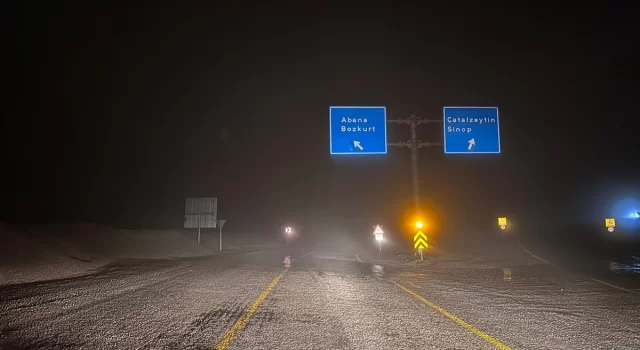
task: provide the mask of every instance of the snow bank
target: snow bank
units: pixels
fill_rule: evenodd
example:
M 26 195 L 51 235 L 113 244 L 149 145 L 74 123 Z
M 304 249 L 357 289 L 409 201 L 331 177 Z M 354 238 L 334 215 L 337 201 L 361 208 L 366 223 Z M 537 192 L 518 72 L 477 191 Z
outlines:
M 0 285 L 34 281 L 48 279 L 55 279 L 62 278 L 79 274 L 86 272 L 87 267 L 82 264 L 78 261 L 50 247 L 25 233 L 17 232 L 12 228 L 4 224 L 0 224 L 0 276 Z
M 212 251 L 186 236 L 179 231 L 171 230 L 123 230 L 88 224 L 77 224 L 67 228 L 63 227 L 48 235 L 44 235 L 42 239 L 59 251 L 63 251 L 79 260 L 86 261 L 109 261 L 122 258 L 159 259 L 177 257 L 186 257 L 207 255 L 212 253 Z
M 177 230 L 122 230 L 90 224 L 79 224 L 68 226 L 37 228 L 28 232 L 18 232 L 5 224 L 0 224 L 0 285 L 64 278 L 88 273 L 102 266 L 123 258 L 148 259 L 162 259 L 178 257 L 194 257 L 212 254 L 213 250 L 203 245 Z

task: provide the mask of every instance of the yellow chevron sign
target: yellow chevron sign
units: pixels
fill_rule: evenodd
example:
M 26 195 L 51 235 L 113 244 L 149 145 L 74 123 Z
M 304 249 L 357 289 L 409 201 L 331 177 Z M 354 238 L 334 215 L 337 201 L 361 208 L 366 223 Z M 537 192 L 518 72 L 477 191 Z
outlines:
M 414 236 L 414 248 L 428 248 L 427 240 L 427 236 L 420 230 Z

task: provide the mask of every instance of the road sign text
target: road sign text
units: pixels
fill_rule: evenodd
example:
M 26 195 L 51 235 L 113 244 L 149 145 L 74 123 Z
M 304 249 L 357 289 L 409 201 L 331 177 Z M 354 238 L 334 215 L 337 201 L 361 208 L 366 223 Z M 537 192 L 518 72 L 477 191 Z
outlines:
M 444 150 L 446 154 L 466 153 L 470 154 L 489 153 L 500 153 L 500 144 L 498 107 L 443 107 L 443 114 L 444 140 Z
M 344 107 L 336 106 L 330 108 L 330 154 L 387 154 L 386 118 L 386 107 Z

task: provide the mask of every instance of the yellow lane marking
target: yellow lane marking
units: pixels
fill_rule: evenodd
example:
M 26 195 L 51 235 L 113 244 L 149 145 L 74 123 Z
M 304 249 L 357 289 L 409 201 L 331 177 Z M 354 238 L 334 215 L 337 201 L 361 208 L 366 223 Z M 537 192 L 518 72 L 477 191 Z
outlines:
M 418 289 L 422 289 L 423 288 L 409 281 L 406 281 L 406 283 L 407 283 L 413 287 Z
M 429 301 L 420 295 L 416 293 L 402 285 L 394 281 L 390 281 L 395 285 L 406 292 L 447 317 L 456 322 L 460 325 L 496 347 L 501 350 L 511 350 L 511 348 L 497 340 L 497 339 L 479 330 L 463 320 L 452 314 L 443 309 L 437 305 Z
M 232 341 L 237 334 L 247 323 L 252 314 L 256 311 L 259 306 L 278 282 L 281 279 L 288 269 L 288 268 L 280 273 L 261 293 L 255 300 L 253 303 L 245 312 L 234 324 L 231 328 L 224 336 L 220 342 L 216 345 L 215 350 L 221 350 L 225 349 Z
M 405 272 L 401 274 L 402 276 L 416 278 L 424 278 L 425 276 L 425 274 L 423 273 Z
M 299 257 L 299 259 L 301 259 L 311 254 L 315 253 L 315 251 L 311 251 L 311 252 L 305 254 Z
M 355 256 L 358 262 L 364 263 L 363 262 L 359 257 L 359 252 L 355 254 Z
M 634 294 L 640 295 L 640 292 L 635 290 L 629 289 L 611 284 L 607 282 L 588 276 L 584 276 L 594 282 L 603 284 L 618 290 Z M 563 268 L 550 262 L 534 254 L 528 250 L 522 245 L 521 244 L 521 248 L 528 254 L 536 259 L 541 261 L 558 268 L 562 269 Z

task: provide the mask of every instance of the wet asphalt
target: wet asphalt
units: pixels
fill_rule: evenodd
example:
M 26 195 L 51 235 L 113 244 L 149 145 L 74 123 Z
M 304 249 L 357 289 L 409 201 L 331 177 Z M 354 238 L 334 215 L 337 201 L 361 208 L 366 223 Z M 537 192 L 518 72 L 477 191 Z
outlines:
M 597 283 L 584 276 L 545 264 L 516 249 L 507 254 L 482 254 L 472 249 L 427 256 L 423 263 L 378 255 L 374 250 L 346 245 L 341 247 L 303 246 L 238 254 L 227 254 L 203 258 L 160 261 L 131 261 L 109 266 L 95 274 L 69 279 L 0 287 L 0 349 L 402 349 L 640 349 L 640 296 Z

